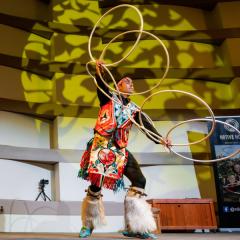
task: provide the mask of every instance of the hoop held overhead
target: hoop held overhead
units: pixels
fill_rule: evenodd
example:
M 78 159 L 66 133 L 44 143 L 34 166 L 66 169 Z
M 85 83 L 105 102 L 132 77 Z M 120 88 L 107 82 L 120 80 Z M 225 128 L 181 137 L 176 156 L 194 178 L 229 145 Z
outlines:
M 129 107 L 123 105 L 122 98 L 122 94 L 126 93 L 119 91 L 116 81 L 107 66 L 113 66 L 118 64 L 123 61 L 133 52 L 140 40 L 142 33 L 148 34 L 157 40 L 163 48 L 166 55 L 167 60 L 166 69 L 162 77 L 157 84 L 150 89 L 141 92 L 135 93 L 131 93 L 128 95 L 136 95 L 148 93 L 160 85 L 166 76 L 168 72 L 170 63 L 169 59 L 169 55 L 167 49 L 163 43 L 158 37 L 153 34 L 143 30 L 143 18 L 140 11 L 135 7 L 131 5 L 126 4 L 122 4 L 115 7 L 111 9 L 101 16 L 95 25 L 89 37 L 88 50 L 91 61 L 86 64 L 87 71 L 94 80 L 94 82 L 99 89 L 104 94 L 110 99 L 115 102 L 122 105 L 123 109 Z M 97 27 L 103 18 L 108 14 L 114 10 L 122 7 L 127 7 L 131 8 L 135 10 L 139 16 L 140 22 L 140 26 L 139 30 L 130 30 L 119 34 L 112 39 L 104 48 L 100 56 L 100 59 L 103 60 L 106 51 L 110 44 L 120 37 L 126 34 L 133 33 L 139 33 L 135 43 L 126 55 L 121 59 L 115 62 L 107 64 L 102 65 L 105 70 L 110 76 L 116 88 L 117 89 L 112 88 L 103 78 L 102 74 L 99 75 L 103 83 L 111 90 L 119 95 L 119 99 L 118 101 L 107 94 L 104 90 L 99 87 L 97 82 L 95 78 L 91 73 L 88 66 L 93 63 L 96 64 L 96 59 L 92 56 L 91 49 L 91 44 L 93 35 Z M 144 105 L 148 99 L 157 94 L 167 92 L 175 92 L 184 94 L 196 99 L 206 107 L 211 115 L 211 119 L 207 119 L 203 118 L 186 120 L 179 123 L 175 125 L 170 129 L 166 135 L 166 138 L 168 138 L 170 134 L 174 129 L 183 124 L 191 122 L 202 121 L 211 121 L 212 123 L 211 129 L 207 135 L 201 139 L 194 142 L 189 143 L 177 144 L 172 144 L 172 146 L 187 146 L 196 144 L 201 142 L 209 138 L 212 134 L 215 128 L 216 122 L 227 125 L 231 128 L 235 130 L 239 134 L 240 134 L 239 130 L 233 126 L 227 123 L 215 119 L 213 112 L 208 104 L 203 100 L 199 97 L 194 94 L 180 90 L 161 90 L 152 94 L 144 100 L 142 105 L 143 106 L 139 107 L 140 124 L 137 123 L 127 110 L 127 113 L 129 118 L 140 130 L 144 132 L 153 140 L 160 143 L 163 139 L 163 138 L 151 131 L 145 128 L 143 124 L 141 114 L 143 114 L 142 109 Z M 210 160 L 206 160 L 194 159 L 186 157 L 176 152 L 171 148 L 168 149 L 178 156 L 183 158 L 187 160 L 198 162 L 216 162 L 228 159 L 240 153 L 240 149 L 229 155 L 225 157 Z M 153 122 L 147 117 L 146 119 L 150 122 Z
M 92 39 L 94 33 L 98 25 L 105 16 L 116 9 L 124 7 L 130 8 L 134 9 L 137 13 L 139 17 L 140 21 L 140 25 L 139 34 L 135 43 L 133 46 L 126 55 L 121 59 L 115 62 L 104 65 L 107 66 L 113 66 L 118 64 L 124 60 L 130 55 L 137 45 L 141 37 L 141 36 L 143 29 L 143 18 L 141 12 L 135 6 L 127 4 L 123 4 L 114 7 L 109 10 L 100 17 L 92 30 L 92 31 L 89 37 L 88 48 L 89 55 L 90 57 L 93 62 L 96 62 L 96 60 L 93 56 L 91 51 L 91 47 Z M 103 60 L 101 57 L 99 59 Z M 106 50 L 106 47 L 105 48 Z
M 152 33 L 142 30 L 141 33 L 147 34 L 156 39 L 160 44 L 163 48 L 166 55 L 166 66 L 165 71 L 163 75 L 160 79 L 156 85 L 149 89 L 145 91 L 132 93 L 128 94 L 130 95 L 136 95 L 145 94 L 151 91 L 159 86 L 165 78 L 169 70 L 170 63 L 168 51 L 161 39 L 160 39 Z M 131 30 L 119 34 L 112 39 L 105 47 L 101 56 L 103 55 L 104 57 L 104 52 L 110 44 L 116 40 L 119 37 L 123 35 L 136 32 L 140 32 L 140 30 Z M 108 88 L 113 91 L 119 93 L 124 94 L 124 93 L 113 88 L 104 80 L 101 74 L 100 73 L 100 77 L 101 79 Z M 113 81 L 114 78 L 109 69 L 107 68 L 108 64 L 103 64 L 104 69 L 107 71 Z M 121 60 L 122 62 L 122 59 Z

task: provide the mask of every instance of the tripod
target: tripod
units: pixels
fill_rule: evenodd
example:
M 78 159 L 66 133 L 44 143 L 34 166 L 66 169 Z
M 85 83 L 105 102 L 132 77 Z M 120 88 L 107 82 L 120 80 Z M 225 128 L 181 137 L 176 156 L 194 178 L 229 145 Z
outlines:
M 43 199 L 45 201 L 47 201 L 47 198 L 50 202 L 52 200 L 46 195 L 48 194 L 46 194 L 44 189 L 45 185 L 43 185 L 38 188 L 41 190 L 36 199 L 34 200 L 37 201 L 41 195 Z

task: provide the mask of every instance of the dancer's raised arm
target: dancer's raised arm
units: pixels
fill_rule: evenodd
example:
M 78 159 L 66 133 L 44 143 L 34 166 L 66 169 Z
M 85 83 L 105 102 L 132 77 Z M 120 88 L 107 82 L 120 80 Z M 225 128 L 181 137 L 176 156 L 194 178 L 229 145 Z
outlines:
M 100 76 L 101 74 L 102 78 L 105 78 L 105 76 L 103 64 L 104 64 L 103 61 L 97 60 L 96 63 L 96 73 L 95 77 L 99 87 L 107 94 L 110 96 L 112 96 L 108 88 L 104 83 L 101 78 Z M 100 106 L 102 106 L 106 104 L 106 103 L 111 100 L 98 88 L 97 87 L 97 92 L 98 98 L 100 102 Z

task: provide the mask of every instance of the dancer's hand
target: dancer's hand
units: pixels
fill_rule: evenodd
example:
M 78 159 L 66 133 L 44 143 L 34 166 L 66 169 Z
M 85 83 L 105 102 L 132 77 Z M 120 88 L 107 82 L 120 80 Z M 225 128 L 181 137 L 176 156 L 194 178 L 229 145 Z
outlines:
M 101 73 L 101 76 L 104 72 L 104 67 L 103 69 L 104 62 L 101 60 L 96 60 L 96 71 L 99 76 Z
M 162 138 L 160 143 L 165 147 L 169 149 L 172 145 L 172 141 L 168 138 Z

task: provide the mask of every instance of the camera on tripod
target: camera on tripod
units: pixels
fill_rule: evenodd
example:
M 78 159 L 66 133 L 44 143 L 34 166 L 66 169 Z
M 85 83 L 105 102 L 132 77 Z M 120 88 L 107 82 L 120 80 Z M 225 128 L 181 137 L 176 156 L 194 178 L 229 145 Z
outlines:
M 41 189 L 45 187 L 45 185 L 49 184 L 49 180 L 43 179 L 41 179 L 39 183 L 39 188 Z
M 51 201 L 51 200 L 47 195 L 45 192 L 45 185 L 49 184 L 49 180 L 45 179 L 41 179 L 39 182 L 39 189 L 40 191 L 36 199 L 34 200 L 36 201 L 38 200 L 40 196 L 41 196 L 44 201 L 48 201 L 47 200 Z

